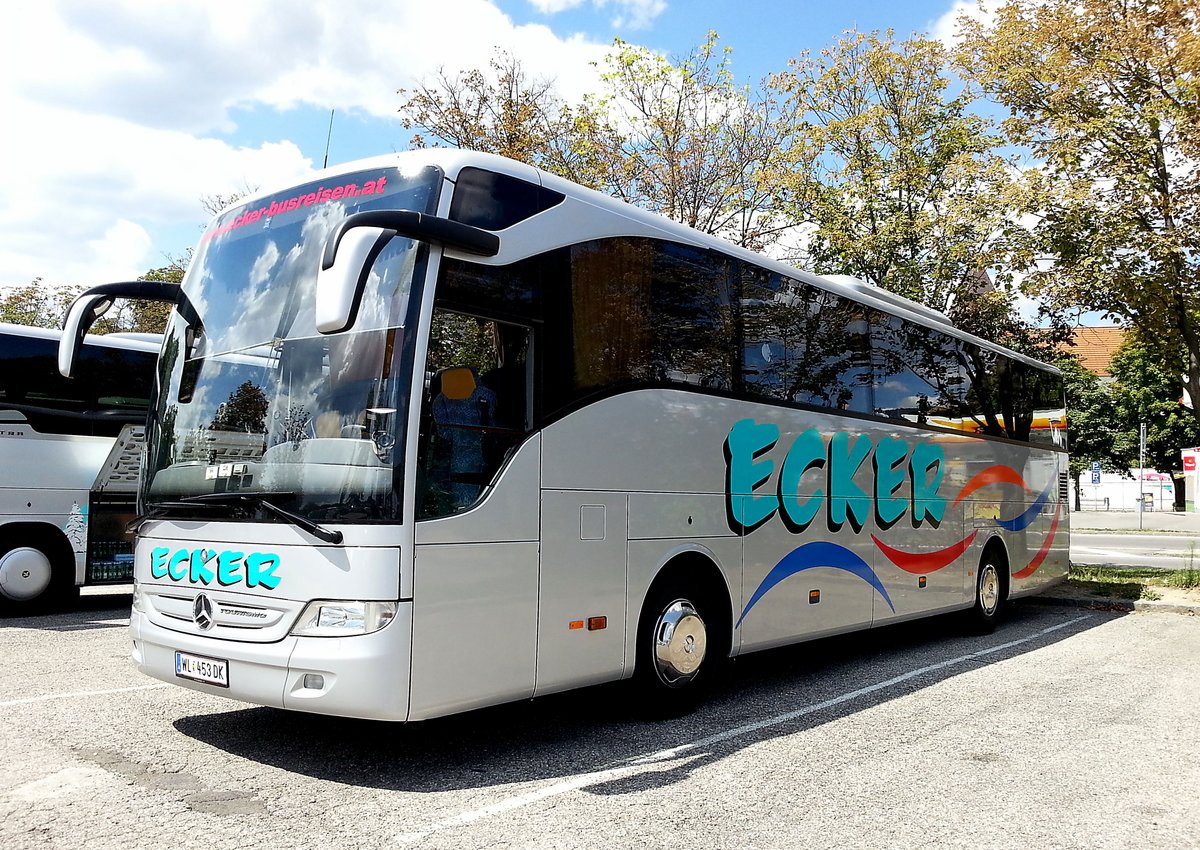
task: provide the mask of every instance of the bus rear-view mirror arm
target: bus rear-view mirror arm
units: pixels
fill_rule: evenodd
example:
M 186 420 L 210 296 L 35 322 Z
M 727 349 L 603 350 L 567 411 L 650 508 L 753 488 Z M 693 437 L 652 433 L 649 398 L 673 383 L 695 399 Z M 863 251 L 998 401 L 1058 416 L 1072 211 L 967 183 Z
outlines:
M 353 326 L 368 272 L 376 258 L 393 235 L 401 235 L 481 256 L 494 256 L 499 252 L 500 238 L 494 233 L 456 221 L 406 210 L 379 210 L 357 213 L 346 217 L 329 236 L 325 244 L 317 279 L 315 313 L 317 330 L 323 334 L 339 333 Z
M 151 281 L 129 281 L 98 285 L 84 292 L 75 299 L 68 311 L 63 324 L 63 333 L 59 341 L 58 364 L 60 373 L 65 377 L 71 376 L 76 358 L 83 343 L 84 337 L 94 324 L 109 311 L 118 298 L 164 301 L 178 305 L 182 288 L 176 284 Z

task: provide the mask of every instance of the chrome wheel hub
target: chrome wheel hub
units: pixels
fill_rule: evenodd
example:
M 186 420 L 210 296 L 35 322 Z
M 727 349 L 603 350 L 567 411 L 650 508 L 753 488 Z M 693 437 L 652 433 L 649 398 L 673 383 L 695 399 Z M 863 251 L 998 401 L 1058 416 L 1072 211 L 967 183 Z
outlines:
M 980 606 L 984 614 L 990 616 L 997 610 L 1000 594 L 1000 582 L 997 568 L 992 564 L 985 564 L 981 569 L 978 596 Z
M 683 686 L 695 677 L 704 661 L 707 645 L 705 624 L 694 606 L 686 600 L 673 601 L 659 616 L 654 627 L 654 662 L 657 675 L 664 684 L 673 687 Z

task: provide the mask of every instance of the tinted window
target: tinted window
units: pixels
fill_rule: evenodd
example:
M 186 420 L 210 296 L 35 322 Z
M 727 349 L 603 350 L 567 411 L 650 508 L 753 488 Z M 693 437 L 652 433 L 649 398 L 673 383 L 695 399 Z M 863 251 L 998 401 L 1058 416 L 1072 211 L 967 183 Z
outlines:
M 969 383 L 963 367 L 959 341 L 940 332 L 891 316 L 877 314 L 872 323 L 872 358 L 875 374 L 875 411 L 877 415 L 916 422 L 957 428 L 970 413 L 965 403 Z
M 561 203 L 565 198 L 562 194 L 545 189 L 540 186 L 509 176 L 475 168 L 465 168 L 459 174 L 451 205 L 450 218 L 463 223 L 489 230 L 502 230 Z
M 530 328 L 435 308 L 432 318 L 418 449 L 418 518 L 445 516 L 466 509 L 479 500 L 506 459 L 531 429 L 532 414 L 530 386 L 532 375 Z
M 729 391 L 733 386 L 735 353 L 730 343 L 736 340 L 735 299 L 731 297 L 730 261 L 716 254 L 686 246 L 641 239 L 612 239 L 574 246 L 570 259 L 570 303 L 575 391 L 583 392 L 632 383 L 675 384 Z
M 1059 376 L 998 353 L 972 345 L 963 345 L 963 363 L 970 380 L 967 405 L 980 433 L 1025 441 L 1061 444 L 1061 433 L 1066 426 L 1062 382 Z
M 115 436 L 124 424 L 144 422 L 148 405 L 156 354 L 87 344 L 81 349 L 74 378 L 63 378 L 57 370 L 57 340 L 4 334 L 0 339 L 0 407 L 22 411 L 33 428 L 39 432 Z
M 748 394 L 781 401 L 862 412 L 870 411 L 871 379 L 866 314 L 861 306 L 788 277 L 759 274 L 757 281 L 744 274 L 743 309 L 745 338 L 742 350 L 743 385 Z
M 528 320 L 540 318 L 541 307 L 540 284 L 544 260 L 540 258 L 522 261 L 505 266 L 487 266 L 444 257 L 436 297 L 442 304 L 458 306 L 472 312 L 479 311 Z
M 536 334 L 533 409 L 536 422 L 595 394 L 641 386 L 686 386 L 756 399 L 856 412 L 981 434 L 1050 443 L 1062 435 L 1061 381 L 1053 374 L 960 341 L 943 332 L 877 312 L 819 288 L 712 251 L 642 238 L 615 238 L 582 243 L 504 268 L 445 260 L 437 295 L 444 304 L 462 310 L 480 309 L 498 317 L 531 323 Z

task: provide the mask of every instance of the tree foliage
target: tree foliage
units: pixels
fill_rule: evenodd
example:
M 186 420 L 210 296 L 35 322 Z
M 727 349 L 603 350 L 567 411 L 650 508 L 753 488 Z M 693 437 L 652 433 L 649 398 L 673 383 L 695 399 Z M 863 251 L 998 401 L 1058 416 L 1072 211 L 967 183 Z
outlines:
M 134 300 L 123 306 L 128 331 L 150 333 L 164 333 L 171 308 L 171 304 L 159 301 Z M 184 256 L 173 259 L 165 266 L 149 270 L 140 276 L 138 280 L 177 284 L 181 284 L 191 257 L 192 252 L 190 248 Z
M 787 150 L 789 123 L 781 120 L 774 100 L 734 81 L 729 50 L 719 49 L 715 33 L 709 39 L 682 58 L 674 61 L 642 47 L 617 40 L 601 72 L 602 90 L 573 106 L 563 103 L 550 80 L 530 77 L 518 58 L 500 50 L 484 69 L 449 72 L 444 69 L 401 94 L 406 98 L 400 109 L 407 126 L 422 131 L 411 140 L 412 145 L 443 144 L 494 153 L 529 163 L 706 232 L 723 236 L 738 244 L 762 249 L 772 241 L 780 223 L 776 213 L 784 196 L 773 182 Z
M 5 296 L 0 301 L 0 321 L 36 327 L 56 329 L 60 328 L 70 305 L 84 287 L 54 286 L 46 284 L 41 277 L 36 277 L 29 284 L 7 290 Z M 106 317 L 95 323 L 93 333 L 109 333 L 120 329 L 119 321 L 114 317 Z
M 251 381 L 247 380 L 240 385 L 232 392 L 227 400 L 218 406 L 217 411 L 209 427 L 215 431 L 230 431 L 256 434 L 264 432 L 269 403 L 262 389 Z
M 1032 257 L 1028 285 L 1035 292 L 1065 307 L 1099 310 L 1122 318 L 1148 336 L 1187 353 L 1186 374 L 1193 396 L 1200 398 L 1200 195 L 1200 25 L 1193 0 L 1007 0 L 989 21 L 962 19 L 959 61 L 964 71 L 1011 112 L 1004 126 L 1013 141 L 1028 148 L 1044 166 L 1029 181 L 1036 193 L 1038 220 L 1033 230 L 1041 256 Z
M 1068 433 L 1068 445 L 1070 449 L 1069 473 L 1076 482 L 1076 511 L 1081 508 L 1080 499 L 1082 475 L 1090 470 L 1091 462 L 1100 462 L 1105 469 L 1120 471 L 1126 470 L 1137 461 L 1137 453 L 1129 454 L 1128 431 L 1113 416 L 1113 395 L 1096 375 L 1083 367 L 1076 356 L 1068 355 L 1059 358 L 1056 364 L 1063 372 L 1066 396 Z
M 1146 424 L 1146 466 L 1161 471 L 1175 470 L 1181 467 L 1180 448 L 1200 445 L 1200 428 L 1191 412 L 1180 404 L 1180 378 L 1184 357 L 1181 350 L 1163 346 L 1159 341 L 1147 341 L 1144 336 L 1135 333 L 1130 335 L 1114 356 L 1111 364 L 1114 380 L 1109 420 L 1120 424 L 1120 450 L 1128 460 L 1127 467 L 1137 466 L 1139 454 L 1139 424 Z
M 406 129 L 416 128 L 420 131 L 410 139 L 410 145 L 419 148 L 434 144 L 487 152 L 538 165 L 548 165 L 557 144 L 570 130 L 570 112 L 556 93 L 552 79 L 531 77 L 518 58 L 503 50 L 498 50 L 485 68 L 451 71 L 441 66 L 432 77 L 419 81 L 413 89 L 400 89 L 399 94 L 406 99 L 400 108 Z
M 790 186 L 777 180 L 788 164 L 794 126 L 785 104 L 771 92 L 738 84 L 732 71 L 732 50 L 720 47 L 717 34 L 710 32 L 706 41 L 674 61 L 652 51 L 617 40 L 604 66 L 602 95 L 588 99 L 586 112 L 593 116 L 589 126 L 611 128 L 608 133 L 590 141 L 601 188 L 630 203 L 646 207 L 703 232 L 719 235 L 741 245 L 761 250 L 773 242 L 784 225 L 780 212 L 789 199 Z
M 801 118 L 794 170 L 785 178 L 805 204 L 795 214 L 812 224 L 805 259 L 819 272 L 853 275 L 945 312 L 959 299 L 992 289 L 984 269 L 1003 269 L 1017 184 L 1011 161 L 998 153 L 999 138 L 991 122 L 970 112 L 975 96 L 968 86 L 952 96 L 947 52 L 940 42 L 918 37 L 898 42 L 891 33 L 849 33 L 815 57 L 805 53 L 770 81 Z

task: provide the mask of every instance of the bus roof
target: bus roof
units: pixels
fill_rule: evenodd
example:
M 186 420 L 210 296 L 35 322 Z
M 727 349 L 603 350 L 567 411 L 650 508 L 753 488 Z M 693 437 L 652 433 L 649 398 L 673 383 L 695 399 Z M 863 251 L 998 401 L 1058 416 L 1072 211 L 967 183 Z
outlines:
M 111 334 L 89 334 L 84 337 L 84 344 L 157 353 L 161 348 L 163 336 L 159 334 L 131 333 L 115 333 Z M 4 322 L 0 322 L 0 335 L 19 336 L 55 341 L 59 340 L 62 333 L 60 329 L 50 329 Z
M 971 334 L 955 326 L 944 314 L 863 280 L 841 275 L 823 276 L 808 272 L 586 187 L 527 164 L 492 154 L 453 148 L 431 148 L 393 153 L 349 162 L 311 173 L 304 182 L 382 167 L 411 171 L 434 165 L 453 183 L 464 168 L 480 168 L 536 183 L 565 196 L 572 207 L 566 211 L 559 205 L 502 231 L 502 251 L 494 258 L 471 257 L 472 261 L 495 264 L 506 263 L 589 239 L 625 236 L 642 236 L 679 242 L 724 253 L 861 304 L 1051 372 L 1059 373 L 1058 368 Z M 593 228 L 546 227 L 546 217 L 565 213 Z M 287 188 L 281 185 L 239 200 L 235 206 L 247 205 Z

